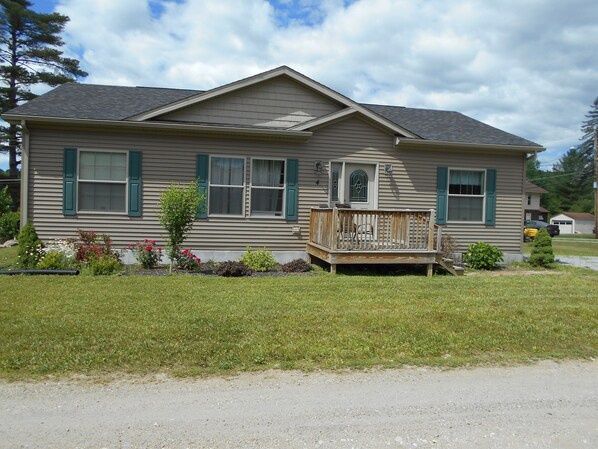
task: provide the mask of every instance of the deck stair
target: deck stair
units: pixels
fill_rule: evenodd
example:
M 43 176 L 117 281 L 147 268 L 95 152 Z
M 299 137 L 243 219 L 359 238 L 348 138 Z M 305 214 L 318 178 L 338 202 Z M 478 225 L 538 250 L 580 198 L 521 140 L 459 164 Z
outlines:
M 438 256 L 436 262 L 439 265 L 444 269 L 451 274 L 455 276 L 462 276 L 464 273 L 464 268 L 460 266 L 454 266 L 454 260 L 449 258 L 441 257 L 443 256 Z

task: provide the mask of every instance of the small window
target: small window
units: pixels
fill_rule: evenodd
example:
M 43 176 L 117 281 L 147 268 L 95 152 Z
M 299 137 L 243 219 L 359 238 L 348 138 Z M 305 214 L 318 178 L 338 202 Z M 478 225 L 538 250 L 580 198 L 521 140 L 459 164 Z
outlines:
M 212 215 L 243 215 L 244 179 L 245 167 L 243 158 L 218 157 L 210 157 L 209 212 Z
M 449 170 L 448 202 L 448 221 L 479 222 L 483 221 L 485 190 L 484 179 L 485 175 L 485 171 L 467 170 Z
M 103 152 L 81 151 L 79 159 L 78 198 L 78 210 L 85 211 L 126 212 L 127 161 L 127 154 L 123 152 Z
M 528 195 L 527 198 L 527 204 L 530 205 L 531 205 L 532 198 L 531 195 Z
M 252 159 L 251 186 L 251 215 L 258 216 L 272 216 L 279 217 L 283 216 L 283 209 L 285 185 L 285 160 L 278 160 Z
M 330 188 L 330 195 L 331 203 L 335 203 L 339 201 L 339 185 L 341 166 L 340 164 L 333 163 L 331 171 Z

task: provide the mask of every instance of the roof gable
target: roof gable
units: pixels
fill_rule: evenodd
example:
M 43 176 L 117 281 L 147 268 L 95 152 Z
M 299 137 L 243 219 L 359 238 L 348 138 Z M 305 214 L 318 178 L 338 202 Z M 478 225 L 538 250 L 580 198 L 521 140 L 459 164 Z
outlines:
M 156 117 L 150 120 L 189 122 L 267 127 L 287 129 L 297 125 L 336 112 L 346 106 L 286 76 L 279 76 L 207 99 Z

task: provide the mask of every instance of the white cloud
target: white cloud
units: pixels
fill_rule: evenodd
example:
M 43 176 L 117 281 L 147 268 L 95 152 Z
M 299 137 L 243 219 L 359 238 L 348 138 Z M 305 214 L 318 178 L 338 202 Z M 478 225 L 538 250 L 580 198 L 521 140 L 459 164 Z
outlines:
M 264 0 L 195 0 L 162 2 L 163 9 L 158 16 L 146 0 L 99 0 L 93 3 L 83 0 L 61 0 L 57 9 L 71 18 L 65 38 L 70 52 L 77 55 L 90 75 L 85 82 L 96 83 L 163 86 L 207 89 L 281 65 L 286 64 L 342 93 L 360 101 L 459 111 L 498 127 L 535 141 L 550 149 L 551 157 L 578 142 L 580 125 L 591 103 L 598 94 L 598 63 L 592 43 L 598 41 L 598 11 L 593 0 L 572 0 L 566 3 L 549 0 L 488 2 L 481 0 L 457 0 L 449 2 L 438 0 L 362 0 L 353 2 L 300 0 L 280 2 L 298 8 L 300 17 L 281 22 L 279 14 L 285 14 Z
M 9 158 L 8 153 L 3 152 L 1 153 L 0 154 L 0 169 L 4 170 L 8 170 L 9 166 Z

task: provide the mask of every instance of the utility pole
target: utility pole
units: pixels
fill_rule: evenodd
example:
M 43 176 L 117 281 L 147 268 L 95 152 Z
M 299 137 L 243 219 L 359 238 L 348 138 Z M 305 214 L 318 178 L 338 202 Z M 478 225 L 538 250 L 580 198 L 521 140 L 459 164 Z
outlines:
M 595 226 L 594 230 L 595 234 L 595 238 L 598 239 L 598 126 L 594 124 L 594 142 L 593 146 L 594 154 L 594 185 L 595 205 L 594 209 L 595 221 Z

